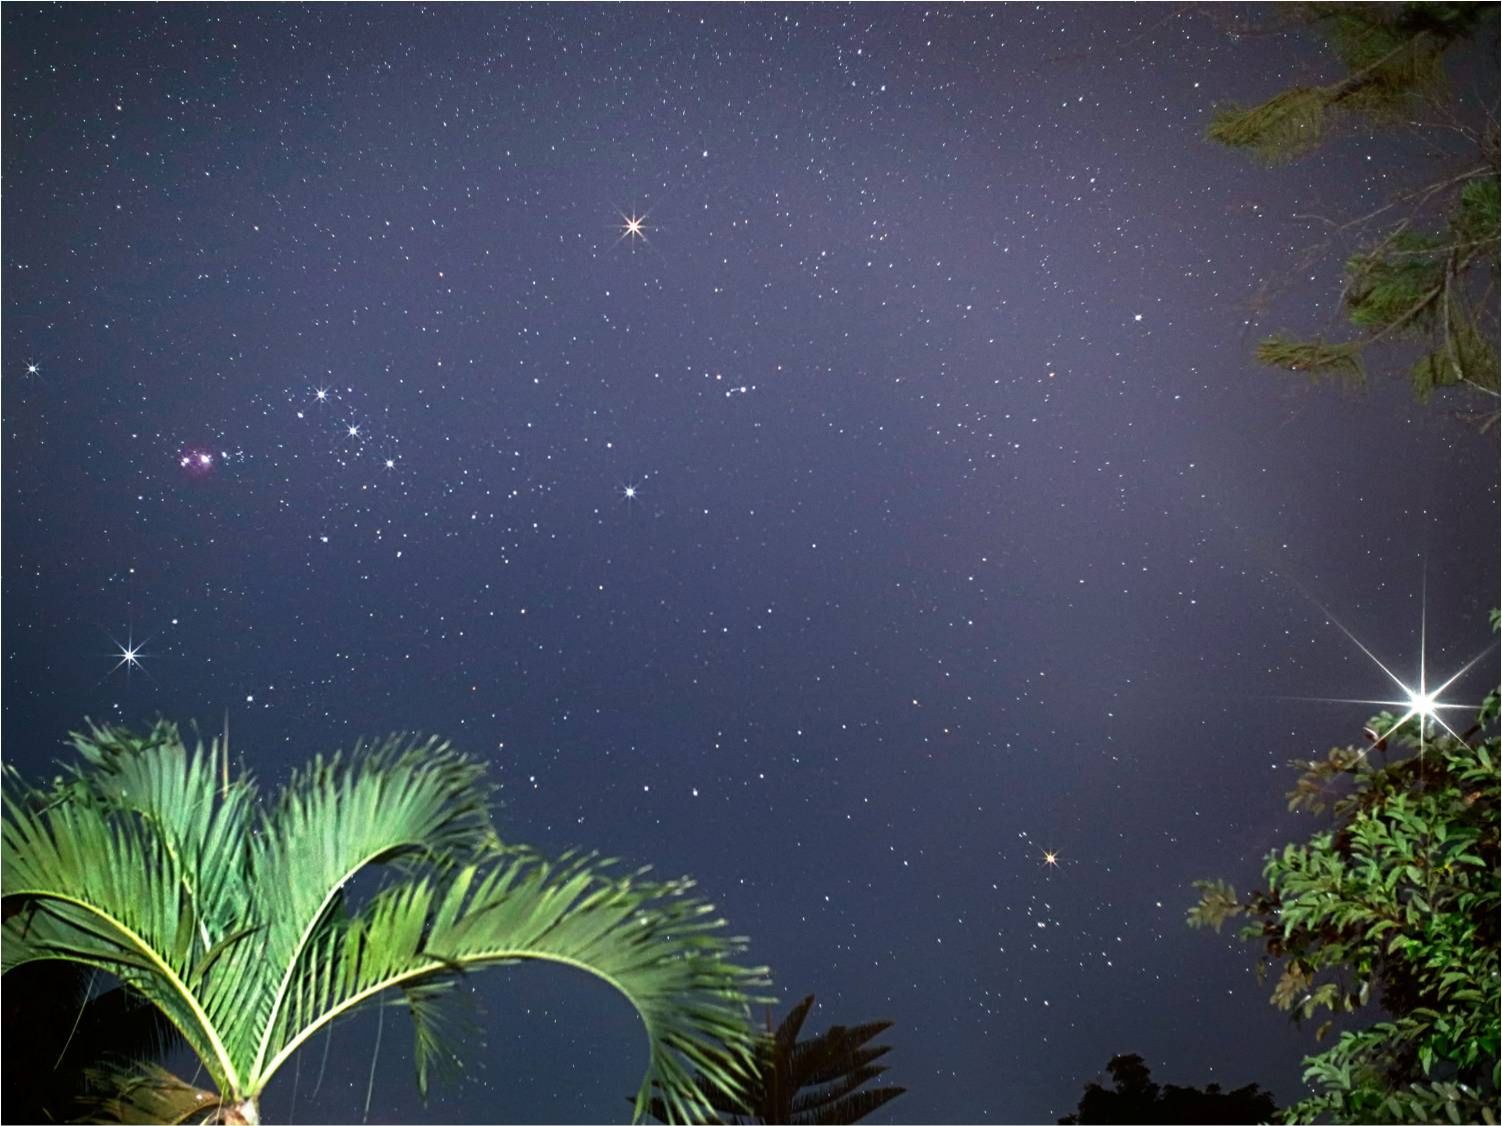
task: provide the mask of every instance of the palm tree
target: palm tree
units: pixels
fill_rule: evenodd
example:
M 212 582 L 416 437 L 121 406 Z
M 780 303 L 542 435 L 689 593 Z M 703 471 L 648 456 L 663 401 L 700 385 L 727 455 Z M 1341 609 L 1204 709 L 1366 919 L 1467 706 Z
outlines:
M 733 1124 L 793 1124 L 797 1126 L 848 1126 L 905 1092 L 905 1088 L 887 1085 L 861 1089 L 888 1069 L 874 1062 L 890 1050 L 889 1046 L 867 1044 L 892 1025 L 890 1021 L 871 1022 L 851 1028 L 837 1025 L 810 1039 L 797 1038 L 816 998 L 808 994 L 773 1031 L 768 1009 L 766 1034 L 758 1040 L 756 1069 L 750 1080 L 734 1093 L 721 1090 L 712 1076 L 701 1073 L 698 1084 L 721 1122 Z M 654 1098 L 650 1111 L 663 1122 L 671 1121 L 670 1103 Z
M 160 720 L 146 736 L 98 725 L 72 738 L 85 763 L 38 787 L 6 771 L 3 816 L 3 972 L 38 959 L 72 960 L 110 973 L 160 1009 L 200 1060 L 215 1089 L 198 1089 L 159 1069 L 142 1072 L 109 1112 L 147 1114 L 156 1120 L 257 1123 L 259 1095 L 291 1056 L 331 1022 L 389 991 L 398 991 L 413 1019 L 418 1087 L 426 1095 L 430 1072 L 456 1063 L 446 1025 L 460 975 L 479 967 L 535 960 L 581 969 L 614 987 L 634 1006 L 649 1039 L 649 1062 L 634 1104 L 639 1119 L 655 1095 L 676 1121 L 704 1118 L 709 1107 L 693 1073 L 706 1074 L 716 1088 L 731 1088 L 749 1073 L 755 1051 L 748 992 L 766 985 L 765 972 L 736 964 L 746 940 L 724 935 L 710 905 L 687 895 L 691 881 L 607 875 L 607 861 L 571 853 L 554 862 L 500 841 L 492 825 L 484 767 L 441 742 L 397 736 L 310 764 L 265 805 L 249 777 L 229 778 L 227 740 L 188 750 L 174 725 Z M 350 881 L 373 869 L 385 877 L 369 895 L 356 895 Z

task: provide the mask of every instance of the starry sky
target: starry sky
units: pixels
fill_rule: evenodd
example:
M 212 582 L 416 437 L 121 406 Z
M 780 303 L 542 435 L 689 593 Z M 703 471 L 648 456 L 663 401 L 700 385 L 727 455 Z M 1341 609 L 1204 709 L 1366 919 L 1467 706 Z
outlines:
M 47 771 L 84 717 L 141 725 L 160 714 L 216 732 L 228 708 L 237 758 L 271 786 L 307 757 L 397 729 L 437 733 L 493 764 L 503 835 L 557 852 L 577 845 L 698 879 L 790 999 L 818 994 L 811 1027 L 891 1018 L 889 1078 L 909 1089 L 875 1121 L 1052 1121 L 1117 1052 L 1140 1052 L 1165 1083 L 1259 1083 L 1291 1102 L 1311 1039 L 1268 1006 L 1249 947 L 1184 925 L 1196 877 L 1252 881 L 1267 850 L 1312 826 L 1284 814 L 1288 759 L 1358 739 L 1361 724 L 1396 688 L 1339 624 L 1405 680 L 1417 678 L 1422 628 L 1429 671 L 1449 674 L 1493 645 L 1485 614 L 1497 602 L 1497 441 L 1456 416 L 1464 399 L 1411 402 L 1397 357 L 1366 394 L 1309 386 L 1249 361 L 1259 332 L 1332 330 L 1342 261 L 1298 215 L 1354 216 L 1455 156 L 1422 144 L 1350 135 L 1300 163 L 1268 170 L 1200 139 L 1212 106 L 1339 74 L 1306 33 L 1240 34 L 1228 5 L 1207 14 L 1163 6 L 5 6 L 3 17 L 3 741 L 10 765 Z M 519 969 L 477 983 L 489 1045 L 472 1049 L 476 1077 L 417 1101 L 405 1017 L 352 1019 L 267 1092 L 269 1121 L 358 1120 L 373 1075 L 370 1121 L 562 1121 L 624 1118 L 646 1054 L 625 1002 L 564 973 Z M 1452 692 L 1477 700 L 1498 673 L 1494 648 Z M 1474 96 L 1496 99 L 1496 68 L 1482 67 Z

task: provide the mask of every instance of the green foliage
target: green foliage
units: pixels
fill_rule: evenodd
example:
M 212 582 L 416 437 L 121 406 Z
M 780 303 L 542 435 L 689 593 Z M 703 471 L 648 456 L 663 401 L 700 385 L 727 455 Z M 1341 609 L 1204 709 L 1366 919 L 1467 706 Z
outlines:
M 1309 21 L 1326 35 L 1335 55 L 1347 69 L 1346 77 L 1326 85 L 1291 87 L 1252 107 L 1228 104 L 1216 108 L 1206 134 L 1209 139 L 1228 146 L 1245 149 L 1269 165 L 1293 160 L 1320 145 L 1336 122 L 1361 118 L 1383 120 L 1398 119 L 1422 97 L 1443 87 L 1443 54 L 1451 42 L 1472 32 L 1485 5 L 1445 5 L 1456 10 L 1447 18 L 1429 19 L 1423 11 L 1440 5 L 1315 4 L 1304 7 Z
M 855 1123 L 905 1092 L 904 1088 L 886 1085 L 865 1087 L 887 1070 L 874 1062 L 886 1054 L 890 1047 L 869 1043 L 892 1025 L 889 1021 L 872 1022 L 854 1027 L 834 1026 L 815 1037 L 798 1039 L 804 1022 L 815 1001 L 811 994 L 794 1007 L 774 1031 L 770 1026 L 758 1041 L 755 1068 L 747 1080 L 731 1090 L 720 1089 L 706 1076 L 699 1077 L 699 1086 L 723 1123 L 796 1124 L 800 1126 L 844 1126 Z M 667 1107 L 654 1098 L 651 1113 L 666 1122 Z
M 1457 127 L 1453 135 L 1467 136 L 1476 149 L 1464 170 L 1403 193 L 1385 208 L 1333 228 L 1338 232 L 1356 231 L 1364 242 L 1347 260 L 1343 310 L 1360 335 L 1348 341 L 1300 340 L 1281 333 L 1261 341 L 1255 353 L 1260 363 L 1317 377 L 1335 375 L 1355 384 L 1364 382 L 1363 350 L 1379 341 L 1407 336 L 1425 341 L 1425 350 L 1409 372 L 1414 395 L 1423 402 L 1438 388 L 1465 385 L 1496 400 L 1499 387 L 1496 305 L 1499 235 L 1497 124 L 1493 119 L 1480 131 Z M 1445 52 L 1497 19 L 1496 4 L 1397 4 L 1310 4 L 1301 9 L 1306 22 L 1324 34 L 1346 75 L 1326 85 L 1288 88 L 1253 106 L 1217 106 L 1205 134 L 1211 141 L 1247 151 L 1268 165 L 1293 160 L 1318 147 L 1339 124 L 1407 129 L 1428 105 L 1446 101 Z M 1376 222 L 1400 204 L 1408 205 L 1407 216 Z M 1445 128 L 1424 133 L 1431 141 L 1453 134 Z
M 1472 179 L 1461 188 L 1457 209 L 1452 219 L 1452 232 L 1456 242 L 1468 246 L 1474 244 L 1482 248 L 1485 254 L 1495 260 L 1498 254 L 1499 196 L 1502 192 L 1497 178 Z
M 1280 92 L 1254 108 L 1227 103 L 1216 107 L 1206 133 L 1208 139 L 1230 147 L 1247 149 L 1265 163 L 1276 164 L 1290 161 L 1318 146 L 1325 136 L 1328 97 L 1321 88 L 1297 87 Z
M 1316 1092 L 1287 1112 L 1291 1121 L 1382 1122 L 1496 1121 L 1499 1042 L 1499 877 L 1498 693 L 1490 693 L 1464 739 L 1385 713 L 1370 721 L 1370 746 L 1333 749 L 1325 758 L 1296 762 L 1300 775 L 1288 806 L 1328 817 L 1328 827 L 1269 856 L 1263 871 L 1267 886 L 1241 899 L 1224 881 L 1199 881 L 1200 901 L 1189 913 L 1190 925 L 1220 927 L 1229 917 L 1246 917 L 1241 937 L 1262 944 L 1265 964 L 1280 967 L 1271 1002 L 1299 1019 L 1364 1010 L 1375 997 L 1389 1018 L 1343 1032 L 1327 1051 L 1307 1059 L 1305 1076 Z M 1315 1033 L 1320 1039 L 1334 1027 L 1328 1019 Z
M 1346 305 L 1351 322 L 1365 328 L 1404 327 L 1417 328 L 1426 327 L 1425 318 L 1432 320 L 1436 307 L 1434 300 L 1444 287 L 1447 267 L 1446 238 L 1403 231 L 1374 249 L 1359 252 L 1348 261 L 1346 271 L 1348 279 Z
M 599 978 L 624 995 L 642 1019 L 651 1052 L 635 1107 L 639 1118 L 655 1090 L 673 1120 L 696 1120 L 707 1107 L 692 1077 L 695 1069 L 728 1086 L 749 1073 L 756 1039 L 748 1021 L 749 991 L 765 984 L 764 974 L 736 964 L 746 941 L 723 935 L 709 905 L 688 895 L 692 883 L 609 874 L 610 862 L 579 854 L 551 861 L 500 841 L 491 823 L 484 767 L 438 741 L 395 738 L 311 763 L 265 806 L 250 778 L 215 777 L 221 747 L 186 749 L 175 726 L 161 722 L 143 737 L 123 729 L 94 727 L 73 739 L 84 762 L 42 788 L 5 775 L 3 828 L 4 972 L 39 959 L 63 959 L 106 970 L 160 1010 L 201 1060 L 225 1115 L 254 1118 L 256 1097 L 291 1055 L 328 1024 L 366 1002 L 399 994 L 414 1018 L 418 1083 L 425 1092 L 429 1071 L 452 1063 L 451 986 L 465 970 L 531 959 L 568 966 Z M 164 1114 L 160 1099 L 198 1099 L 195 1089 L 151 1073 L 116 1094 L 148 1118 Z M 350 881 L 369 870 L 381 881 L 369 897 L 354 896 Z
M 1335 376 L 1358 385 L 1364 381 L 1364 370 L 1360 356 L 1361 347 L 1359 343 L 1344 343 L 1328 344 L 1319 339 L 1302 341 L 1283 335 L 1275 335 L 1260 342 L 1256 350 L 1256 357 L 1263 364 L 1298 372 L 1305 372 L 1313 376 Z

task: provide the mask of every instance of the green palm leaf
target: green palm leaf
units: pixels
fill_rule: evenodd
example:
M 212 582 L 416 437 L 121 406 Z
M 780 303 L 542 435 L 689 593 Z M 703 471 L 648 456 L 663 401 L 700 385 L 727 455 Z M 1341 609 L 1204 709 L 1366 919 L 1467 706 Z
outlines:
M 639 1118 L 655 1093 L 674 1120 L 703 1119 L 711 1110 L 704 1091 L 734 1092 L 753 1070 L 756 1039 L 747 1022 L 748 992 L 766 983 L 762 972 L 736 964 L 746 941 L 725 935 L 710 906 L 688 894 L 692 883 L 616 875 L 593 855 L 568 855 L 555 862 L 500 842 L 491 824 L 483 767 L 438 741 L 396 738 L 324 759 L 297 774 L 264 814 L 249 780 L 214 776 L 220 745 L 188 751 L 170 724 L 158 724 L 145 738 L 98 727 L 74 738 L 85 764 L 43 789 L 6 777 L 3 833 L 4 969 L 43 957 L 71 960 L 113 972 L 161 1010 L 204 1062 L 225 1114 L 254 1119 L 256 1099 L 275 1073 L 317 1030 L 388 990 L 398 990 L 413 1016 L 419 1086 L 426 1093 L 430 1073 L 452 1068 L 452 985 L 467 971 L 527 959 L 572 967 L 612 985 L 635 1007 L 649 1039 L 649 1062 L 635 1104 Z M 153 1075 L 117 1101 L 117 1111 L 162 1097 L 202 1103 L 197 1092 Z M 356 894 L 366 871 L 383 873 L 374 894 Z

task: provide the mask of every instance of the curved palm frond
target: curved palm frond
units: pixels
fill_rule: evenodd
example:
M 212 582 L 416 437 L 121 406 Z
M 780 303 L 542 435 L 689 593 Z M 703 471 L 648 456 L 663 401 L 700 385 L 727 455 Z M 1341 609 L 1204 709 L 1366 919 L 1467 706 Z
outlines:
M 484 767 L 437 741 L 397 737 L 325 759 L 296 774 L 270 810 L 260 814 L 251 782 L 214 778 L 215 748 L 187 750 L 171 724 L 160 724 L 144 739 L 97 726 L 74 740 L 87 765 L 41 789 L 6 776 L 3 835 L 4 969 L 40 958 L 60 958 L 109 970 L 160 1009 L 204 1062 L 223 1106 L 248 1110 L 277 1070 L 317 1029 L 389 989 L 399 989 L 414 1018 L 419 1086 L 454 1060 L 445 1007 L 461 974 L 474 968 L 534 959 L 574 967 L 611 984 L 635 1007 L 647 1032 L 651 1058 L 635 1103 L 640 1117 L 655 1091 L 674 1120 L 702 1119 L 710 1107 L 700 1088 L 732 1092 L 754 1071 L 755 1037 L 747 1023 L 748 992 L 766 983 L 764 972 L 736 965 L 746 941 L 725 936 L 711 906 L 687 894 L 692 883 L 613 875 L 595 856 L 569 855 L 556 862 L 501 845 L 491 825 Z M 120 1098 L 124 1109 L 164 1097 L 187 1110 L 208 1105 L 195 1088 L 177 1087 L 153 1072 Z M 386 886 L 362 899 L 349 883 L 373 865 L 386 865 Z
M 153 1124 L 206 1123 L 223 1121 L 225 1104 L 215 1092 L 194 1086 L 160 1065 L 154 1064 L 130 1066 L 106 1062 L 91 1067 L 86 1073 L 87 1090 L 80 1101 L 89 1114 L 87 1121 L 125 1124 L 129 1126 L 149 1126 Z
M 308 964 L 331 920 L 330 914 L 348 883 L 370 864 L 413 861 L 438 869 L 480 856 L 496 842 L 489 818 L 490 787 L 483 782 L 484 766 L 453 751 L 445 741 L 394 736 L 374 746 L 358 744 L 350 756 L 317 757 L 307 769 L 296 773 L 265 820 L 251 854 L 250 879 L 257 892 L 264 928 L 256 961 L 269 974 L 257 982 L 254 1020 L 240 1025 L 235 1048 L 249 1056 L 246 1068 L 260 1082 L 269 1077 L 274 1031 L 282 1025 L 292 984 L 300 972 L 317 972 Z
M 649 882 L 637 874 L 616 879 L 604 874 L 609 863 L 581 854 L 552 863 L 525 850 L 505 850 L 487 866 L 465 866 L 444 883 L 417 879 L 382 893 L 345 921 L 333 922 L 315 940 L 316 953 L 289 991 L 289 1000 L 272 1040 L 279 1048 L 266 1066 L 268 1075 L 326 1023 L 385 990 L 400 987 L 417 1023 L 419 1084 L 424 1091 L 437 1043 L 423 1034 L 438 1022 L 444 984 L 468 969 L 528 960 L 550 962 L 586 972 L 614 987 L 636 1009 L 649 1038 L 649 1064 L 637 1097 L 638 1115 L 646 1111 L 654 1088 L 665 1100 L 673 1121 L 701 1120 L 709 1107 L 692 1079 L 695 1071 L 722 1090 L 733 1090 L 752 1070 L 755 1040 L 746 1020 L 747 991 L 765 983 L 762 971 L 745 969 L 730 960 L 745 950 L 745 940 L 714 933 L 724 926 L 706 903 L 686 896 L 692 881 Z
M 3 896 L 6 903 L 2 970 L 44 957 L 71 960 L 111 972 L 163 1011 L 197 1054 L 221 1089 L 236 1089 L 239 1079 L 235 1064 L 189 981 L 202 945 L 206 913 L 183 849 L 174 846 L 170 815 L 153 816 L 163 792 L 185 792 L 195 775 L 179 740 L 145 741 L 125 750 L 160 784 L 140 790 L 106 772 L 103 778 L 58 780 L 50 790 L 31 790 L 12 773 L 7 773 L 0 843 L 4 848 Z

